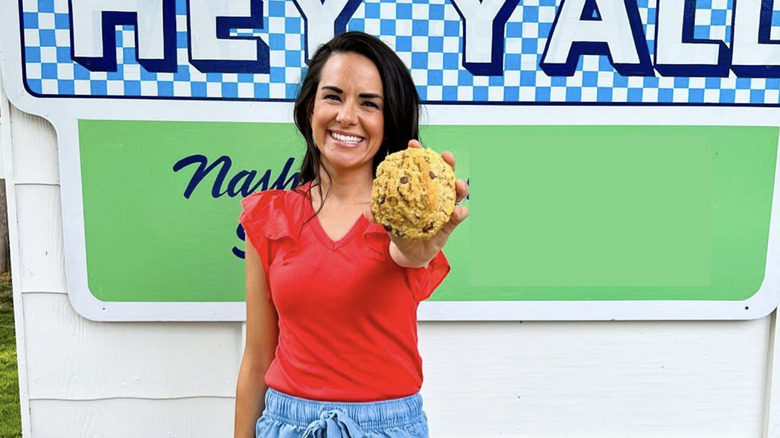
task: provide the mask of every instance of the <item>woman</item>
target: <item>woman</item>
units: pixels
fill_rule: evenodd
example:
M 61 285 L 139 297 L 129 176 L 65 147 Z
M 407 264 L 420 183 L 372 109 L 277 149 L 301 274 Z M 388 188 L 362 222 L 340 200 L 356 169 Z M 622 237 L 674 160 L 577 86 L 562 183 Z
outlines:
M 319 48 L 312 58 L 293 110 L 296 124 L 308 144 L 302 164 L 300 186 L 292 191 L 267 191 L 246 197 L 241 220 L 247 234 L 246 258 L 247 306 L 246 346 L 237 384 L 235 437 L 424 437 L 429 434 L 419 392 L 422 381 L 422 367 L 417 347 L 416 312 L 419 302 L 429 297 L 450 270 L 441 250 L 453 229 L 469 215 L 465 208 L 457 206 L 451 220 L 429 241 L 410 241 L 390 236 L 380 225 L 371 222 L 369 203 L 376 167 L 387 154 L 407 147 L 417 147 L 419 99 L 408 71 L 396 54 L 381 41 L 362 32 L 343 33 Z M 457 181 L 458 200 L 467 196 L 466 183 Z M 454 165 L 452 154 L 444 153 L 445 160 Z

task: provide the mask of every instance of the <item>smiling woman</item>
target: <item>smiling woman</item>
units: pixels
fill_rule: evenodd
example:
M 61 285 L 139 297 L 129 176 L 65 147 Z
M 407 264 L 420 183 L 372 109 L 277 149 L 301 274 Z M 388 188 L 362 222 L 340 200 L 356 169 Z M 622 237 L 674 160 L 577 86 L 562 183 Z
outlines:
M 237 386 L 236 409 L 236 437 L 428 437 L 428 428 L 419 393 L 422 382 L 422 363 L 417 347 L 416 313 L 419 302 L 428 298 L 451 270 L 442 250 L 454 228 L 467 217 L 467 210 L 459 206 L 439 233 L 427 240 L 411 241 L 387 233 L 383 227 L 370 221 L 369 201 L 377 166 L 389 153 L 410 147 L 422 147 L 418 140 L 419 97 L 405 65 L 387 45 L 367 34 L 352 32 L 337 36 L 315 52 L 294 108 L 295 122 L 307 145 L 298 188 L 290 191 L 272 190 L 248 196 L 243 202 L 242 224 L 246 232 L 246 292 L 247 326 L 246 344 Z M 459 200 L 466 197 L 468 188 L 462 180 L 457 186 Z M 454 156 L 444 153 L 447 163 L 454 167 Z

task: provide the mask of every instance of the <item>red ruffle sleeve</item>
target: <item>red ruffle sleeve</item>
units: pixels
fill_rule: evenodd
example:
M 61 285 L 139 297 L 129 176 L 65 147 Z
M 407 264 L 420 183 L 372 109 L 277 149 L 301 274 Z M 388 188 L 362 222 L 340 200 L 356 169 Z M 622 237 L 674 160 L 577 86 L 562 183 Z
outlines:
M 273 243 L 287 240 L 296 245 L 298 232 L 294 230 L 301 228 L 293 223 L 294 219 L 285 214 L 285 207 L 290 192 L 278 190 L 270 190 L 252 194 L 243 199 L 241 203 L 243 210 L 238 220 L 244 228 L 248 244 L 252 245 L 259 255 L 266 278 L 267 284 L 269 277 L 269 267 L 279 246 Z M 268 290 L 270 298 L 270 284 Z
M 414 281 L 413 281 L 415 296 L 415 300 L 419 302 L 423 301 L 429 298 L 435 290 L 443 281 L 450 271 L 451 267 L 443 252 L 441 250 L 428 265 L 426 268 L 409 268 L 410 274 Z
M 441 250 L 428 265 L 427 268 L 406 268 L 408 281 L 414 294 L 414 299 L 419 302 L 428 299 L 434 291 L 443 281 L 451 270 L 451 266 Z M 363 234 L 363 240 L 372 250 L 371 254 L 375 257 L 381 260 L 385 260 L 390 259 L 389 250 L 390 239 L 385 229 L 379 224 L 372 223 L 368 225 Z

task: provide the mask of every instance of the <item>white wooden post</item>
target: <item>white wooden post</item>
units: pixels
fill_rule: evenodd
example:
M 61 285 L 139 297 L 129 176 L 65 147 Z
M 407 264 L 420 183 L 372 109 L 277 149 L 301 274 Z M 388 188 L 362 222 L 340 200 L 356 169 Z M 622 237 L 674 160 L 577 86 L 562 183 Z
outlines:
M 12 287 L 14 310 L 16 345 L 22 432 L 23 437 L 31 437 L 29 393 L 28 389 L 26 344 L 25 339 L 24 308 L 19 281 L 21 274 L 18 260 L 13 256 L 19 253 L 18 231 L 14 171 L 13 167 L 11 126 L 13 119 L 11 108 L 3 87 L 2 75 L 0 71 L 0 114 L 2 114 L 3 121 L 0 132 L 2 140 L 2 151 L 3 172 L 6 182 L 5 188 L 6 192 L 10 254 L 10 263 L 13 282 Z

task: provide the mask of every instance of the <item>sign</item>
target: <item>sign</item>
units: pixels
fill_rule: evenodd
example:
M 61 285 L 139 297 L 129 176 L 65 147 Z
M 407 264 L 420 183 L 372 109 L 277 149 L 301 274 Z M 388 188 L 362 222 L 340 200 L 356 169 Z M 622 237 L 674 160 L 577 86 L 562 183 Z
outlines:
M 0 0 L 3 79 L 12 104 L 52 121 L 58 133 L 68 293 L 77 312 L 94 320 L 241 320 L 244 316 L 243 263 L 244 233 L 237 221 L 240 199 L 258 190 L 293 187 L 304 148 L 292 122 L 292 103 L 312 52 L 336 33 L 357 29 L 381 37 L 405 60 L 426 105 L 422 140 L 427 146 L 456 153 L 458 177 L 469 180 L 471 217 L 455 234 L 445 250 L 454 271 L 420 311 L 420 319 L 744 319 L 764 316 L 776 307 L 779 296 L 776 180 L 780 93 L 780 29 L 772 1 L 571 0 L 243 1 L 172 0 L 113 2 L 102 0 Z

